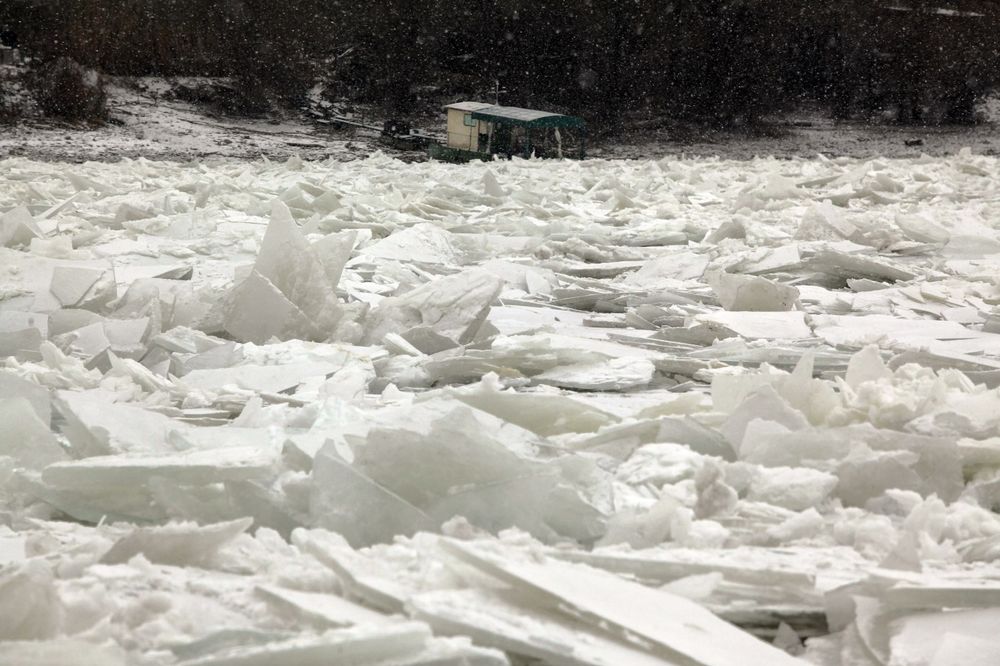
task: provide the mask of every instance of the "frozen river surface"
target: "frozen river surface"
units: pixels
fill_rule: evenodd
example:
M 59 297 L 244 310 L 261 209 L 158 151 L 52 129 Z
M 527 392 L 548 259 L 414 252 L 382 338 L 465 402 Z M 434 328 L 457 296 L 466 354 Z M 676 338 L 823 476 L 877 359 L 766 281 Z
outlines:
M 505 664 L 697 666 L 941 666 L 1000 663 L 1000 327 L 1000 160 L 964 152 L 948 158 L 900 160 L 695 160 L 407 164 L 379 155 L 358 162 L 54 163 L 0 160 L 0 664 L 84 664 L 494 666 Z

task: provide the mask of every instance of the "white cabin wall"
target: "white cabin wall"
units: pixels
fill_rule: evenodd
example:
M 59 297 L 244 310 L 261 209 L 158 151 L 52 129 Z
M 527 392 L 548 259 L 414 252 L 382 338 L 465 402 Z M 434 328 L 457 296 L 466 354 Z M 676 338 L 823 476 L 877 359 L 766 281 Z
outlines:
M 467 112 L 456 109 L 448 109 L 447 122 L 447 128 L 448 138 L 447 143 L 448 147 L 464 150 L 478 151 L 479 147 L 478 144 L 479 122 L 475 120 L 475 126 L 470 127 L 464 124 L 464 119 Z

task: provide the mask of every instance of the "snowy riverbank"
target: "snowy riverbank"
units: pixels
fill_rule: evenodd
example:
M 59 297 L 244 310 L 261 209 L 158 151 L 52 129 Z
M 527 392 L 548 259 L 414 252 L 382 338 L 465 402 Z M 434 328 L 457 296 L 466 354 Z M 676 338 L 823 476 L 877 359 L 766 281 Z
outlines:
M 333 158 L 344 161 L 364 158 L 379 150 L 387 150 L 370 131 L 336 130 L 292 113 L 280 118 L 241 119 L 212 114 L 208 107 L 182 101 L 176 92 L 180 85 L 197 86 L 199 79 L 146 78 L 113 80 L 107 91 L 111 123 L 98 129 L 86 129 L 35 119 L 12 125 L 0 125 L 0 159 L 15 156 L 48 161 L 84 162 L 94 160 L 114 162 L 126 157 L 181 161 L 213 159 L 258 159 L 283 160 L 296 155 L 313 161 Z M 679 155 L 748 159 L 771 156 L 789 159 L 825 156 L 867 159 L 880 157 L 917 158 L 924 154 L 940 157 L 954 154 L 967 145 L 977 154 L 992 155 L 1000 151 L 996 126 L 998 101 L 991 98 L 981 112 L 987 122 L 976 126 L 914 127 L 837 122 L 816 113 L 800 112 L 755 132 L 666 127 L 633 130 L 626 136 L 611 137 L 591 143 L 592 157 L 614 159 L 657 159 Z M 441 133 L 445 116 L 437 113 L 410 119 L 416 126 L 433 133 Z M 390 152 L 406 160 L 425 160 L 423 152 Z M 378 124 L 386 117 L 370 109 L 360 119 Z

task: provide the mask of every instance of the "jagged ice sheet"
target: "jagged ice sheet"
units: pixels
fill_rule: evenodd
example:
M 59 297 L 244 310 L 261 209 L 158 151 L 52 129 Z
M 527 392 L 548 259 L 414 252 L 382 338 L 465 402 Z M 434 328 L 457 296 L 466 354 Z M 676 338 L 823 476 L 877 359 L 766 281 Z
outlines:
M 510 161 L 464 165 L 406 164 L 378 154 L 358 162 L 52 163 L 0 160 L 0 664 L 123 664 L 636 665 L 940 666 L 1000 663 L 1000 276 L 1000 161 L 965 151 L 944 160 L 830 160 Z

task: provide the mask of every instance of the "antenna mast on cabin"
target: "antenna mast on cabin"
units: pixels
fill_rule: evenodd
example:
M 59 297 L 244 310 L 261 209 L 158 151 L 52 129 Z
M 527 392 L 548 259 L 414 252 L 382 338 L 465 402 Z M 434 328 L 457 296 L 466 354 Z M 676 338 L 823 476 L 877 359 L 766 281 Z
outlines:
M 505 94 L 509 91 L 505 89 L 501 89 L 500 83 L 498 79 L 495 79 L 494 92 L 494 101 L 495 105 L 500 106 L 499 99 L 500 94 Z

